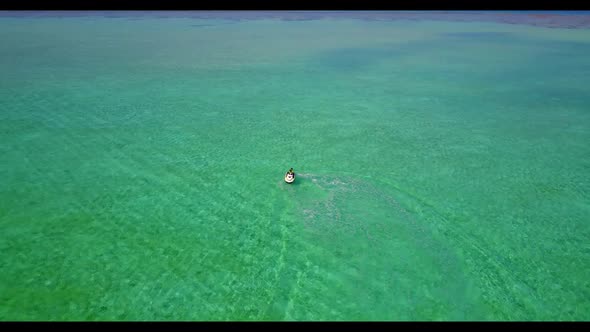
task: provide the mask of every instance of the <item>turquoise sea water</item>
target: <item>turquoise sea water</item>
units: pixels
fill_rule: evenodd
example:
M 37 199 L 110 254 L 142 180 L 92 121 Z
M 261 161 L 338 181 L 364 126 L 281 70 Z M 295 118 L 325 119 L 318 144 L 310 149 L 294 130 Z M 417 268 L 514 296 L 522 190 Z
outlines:
M 321 20 L 310 21 L 126 18 L 0 18 L 0 320 L 589 320 L 590 306 L 590 31 L 478 22 Z M 285 185 L 282 174 L 291 166 L 298 175 L 295 185 Z

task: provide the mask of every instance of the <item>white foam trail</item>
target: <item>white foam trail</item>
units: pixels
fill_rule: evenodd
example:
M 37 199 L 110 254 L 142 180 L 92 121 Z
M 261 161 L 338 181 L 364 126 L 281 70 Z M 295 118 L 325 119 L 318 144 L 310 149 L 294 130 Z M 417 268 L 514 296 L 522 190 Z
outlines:
M 300 177 L 307 180 L 317 189 L 327 194 L 323 198 L 313 201 L 300 204 L 300 210 L 303 216 L 306 228 L 315 233 L 320 232 L 326 234 L 343 231 L 350 234 L 365 236 L 369 241 L 373 241 L 379 233 L 383 233 L 390 228 L 392 222 L 404 222 L 406 227 L 417 228 L 415 232 L 424 235 L 424 231 L 416 220 L 395 198 L 380 191 L 368 182 L 348 176 L 339 176 L 321 175 L 309 173 L 299 173 Z M 381 211 L 389 220 L 379 220 L 368 211 L 357 211 L 353 213 L 346 211 L 347 204 L 350 200 L 364 203 L 373 202 L 385 209 Z

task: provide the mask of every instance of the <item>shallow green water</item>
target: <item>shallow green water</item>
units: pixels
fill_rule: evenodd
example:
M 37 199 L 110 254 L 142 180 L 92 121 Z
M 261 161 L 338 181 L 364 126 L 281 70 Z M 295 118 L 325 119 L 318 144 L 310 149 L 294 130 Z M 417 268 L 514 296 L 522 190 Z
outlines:
M 0 320 L 588 320 L 590 309 L 590 183 L 590 31 L 554 29 L 485 23 L 419 22 L 368 22 L 349 20 L 326 20 L 301 22 L 174 19 L 134 19 L 96 18 L 0 18 L 0 232 Z M 290 166 L 299 174 L 295 185 L 286 185 L 281 177 Z

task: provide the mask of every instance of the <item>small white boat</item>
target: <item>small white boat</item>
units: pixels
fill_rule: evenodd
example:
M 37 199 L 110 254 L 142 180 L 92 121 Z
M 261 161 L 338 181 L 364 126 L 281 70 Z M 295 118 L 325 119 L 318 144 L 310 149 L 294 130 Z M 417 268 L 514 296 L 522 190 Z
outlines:
M 295 175 L 294 173 L 292 174 L 286 173 L 285 178 L 285 182 L 291 184 L 289 183 L 293 183 L 295 179 Z

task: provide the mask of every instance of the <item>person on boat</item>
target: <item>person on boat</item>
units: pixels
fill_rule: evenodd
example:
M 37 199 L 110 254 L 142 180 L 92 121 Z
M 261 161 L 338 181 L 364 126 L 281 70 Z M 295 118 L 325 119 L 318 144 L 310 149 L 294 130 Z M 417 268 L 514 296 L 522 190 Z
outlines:
M 295 175 L 295 174 L 293 170 L 293 168 L 289 168 L 291 169 L 287 172 L 287 175 L 291 175 L 293 178 Z

